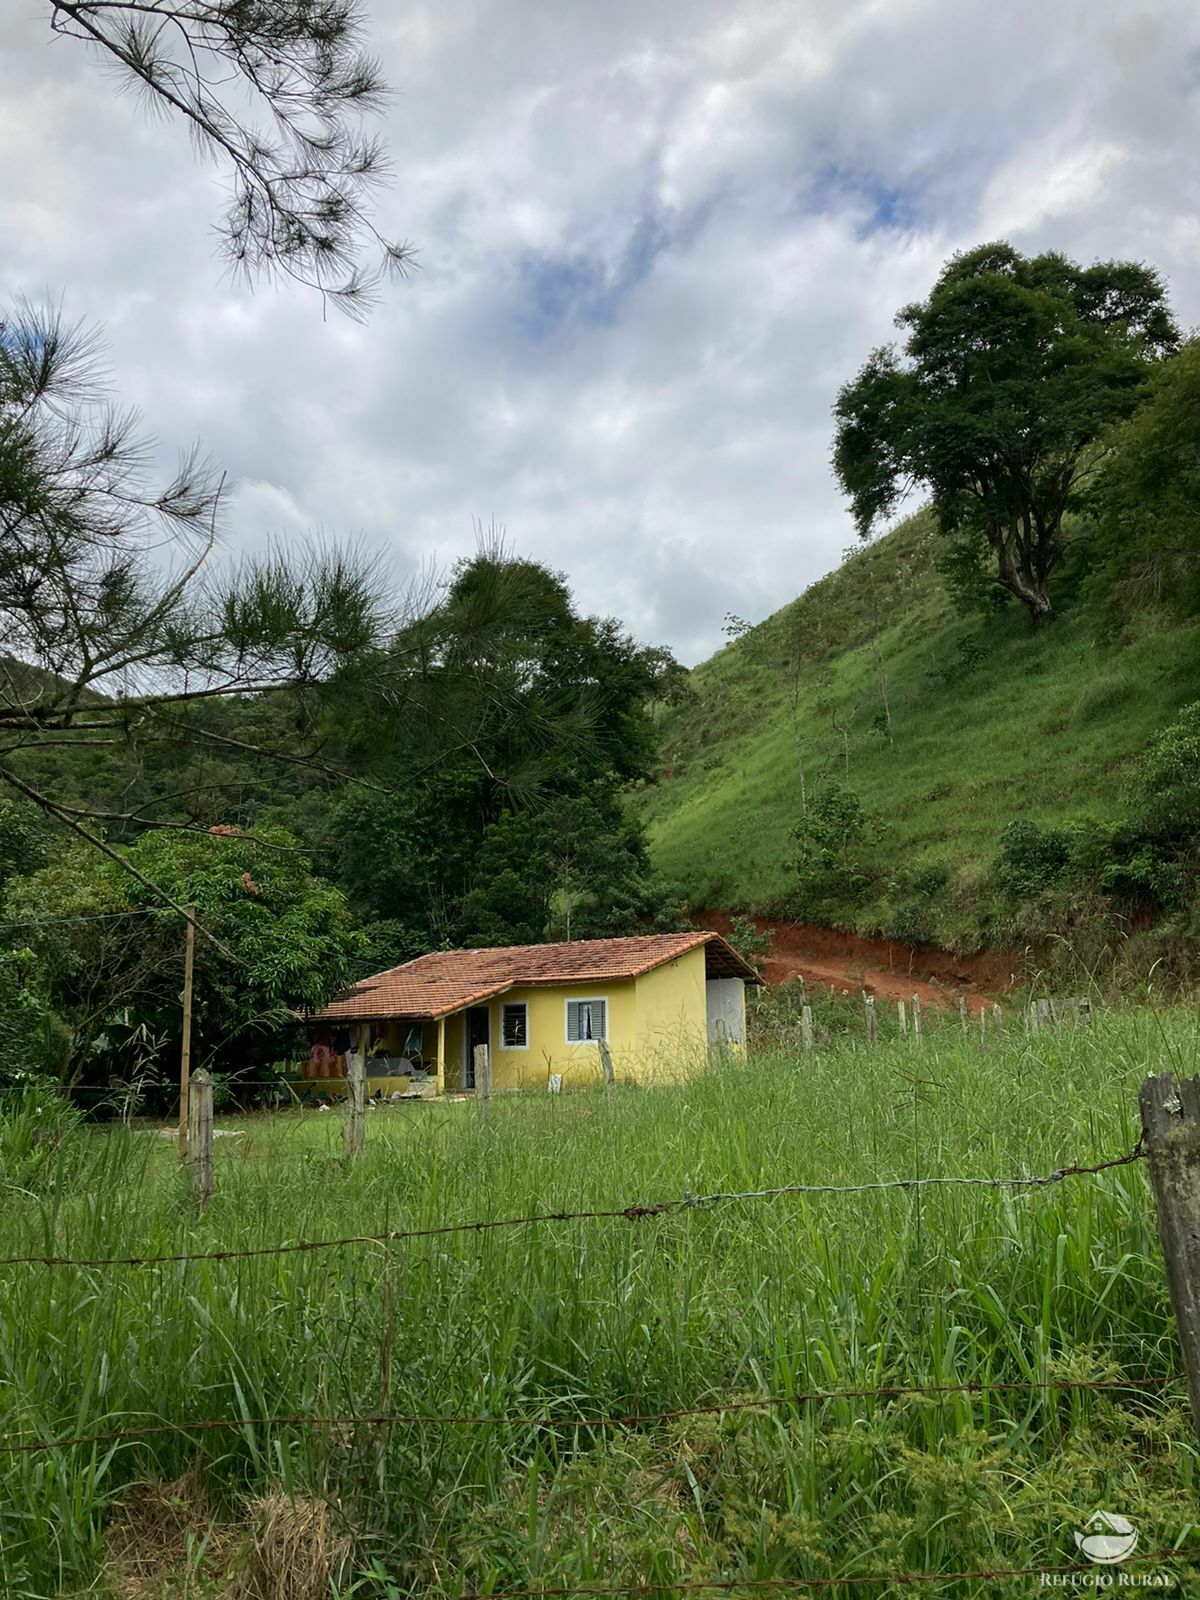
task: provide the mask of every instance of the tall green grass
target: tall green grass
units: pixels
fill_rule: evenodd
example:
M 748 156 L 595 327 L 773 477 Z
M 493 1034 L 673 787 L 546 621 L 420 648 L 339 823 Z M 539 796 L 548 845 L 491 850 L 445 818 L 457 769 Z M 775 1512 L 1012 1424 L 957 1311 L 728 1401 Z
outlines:
M 952 1188 L 735 1201 L 636 1220 L 583 1220 L 298 1254 L 132 1268 L 0 1268 L 0 1429 L 16 1442 L 208 1417 L 239 1420 L 237 1428 L 8 1456 L 0 1531 L 5 1596 L 104 1593 L 104 1527 L 127 1485 L 200 1471 L 222 1515 L 269 1488 L 326 1498 L 355 1536 L 355 1568 L 338 1593 L 424 1596 L 543 1585 L 872 1574 L 1053 1564 L 1077 1557 L 1070 1531 L 1098 1504 L 1133 1517 L 1146 1548 L 1188 1540 L 1195 1513 L 1196 1455 L 1178 1389 L 1114 1394 L 1026 1392 L 798 1404 L 605 1432 L 567 1427 L 574 1418 L 687 1408 L 734 1397 L 904 1384 L 1171 1376 L 1178 1362 L 1145 1171 L 1137 1164 L 1031 1191 Z M 62 1179 L 6 1193 L 2 1252 L 96 1256 L 202 1251 L 804 1183 L 859 1183 L 902 1177 L 1035 1174 L 1120 1153 L 1135 1143 L 1137 1085 L 1149 1070 L 1195 1071 L 1200 1035 L 1193 1012 L 1104 1014 L 1094 1028 L 964 1045 L 954 1025 L 871 1051 L 849 1038 L 804 1058 L 774 1054 L 719 1065 L 682 1088 L 495 1098 L 486 1131 L 469 1104 L 408 1106 L 372 1113 L 362 1165 L 342 1164 L 338 1114 L 288 1113 L 226 1124 L 244 1133 L 217 1141 L 217 1198 L 197 1218 L 164 1139 L 130 1130 L 83 1131 L 64 1140 Z M 255 1427 L 239 1419 L 304 1413 L 346 1417 L 377 1412 L 548 1417 L 561 1426 Z M 890 1595 L 881 1583 L 831 1593 Z
M 776 908 L 795 890 L 788 837 L 801 816 L 796 745 L 799 737 L 810 792 L 828 779 L 850 784 L 877 828 L 868 863 L 878 877 L 866 904 L 846 907 L 844 920 L 872 933 L 885 921 L 889 881 L 931 863 L 948 866 L 959 887 L 940 907 L 942 943 L 973 947 L 978 940 L 978 877 L 995 852 L 1002 828 L 1019 816 L 1048 825 L 1088 817 L 1107 822 L 1120 817 L 1131 763 L 1183 704 L 1200 696 L 1197 626 L 1132 616 L 1121 633 L 1078 610 L 1067 609 L 1051 626 L 1032 634 L 1019 608 L 990 616 L 956 613 L 933 566 L 939 540 L 927 512 L 908 519 L 690 673 L 693 696 L 663 714 L 662 778 L 635 797 L 657 865 L 695 905 L 736 910 Z

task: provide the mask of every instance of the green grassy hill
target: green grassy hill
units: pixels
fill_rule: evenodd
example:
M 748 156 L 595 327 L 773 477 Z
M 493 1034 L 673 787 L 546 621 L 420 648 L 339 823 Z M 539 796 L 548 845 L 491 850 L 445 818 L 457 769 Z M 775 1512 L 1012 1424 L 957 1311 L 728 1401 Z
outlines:
M 1106 822 L 1120 818 L 1130 763 L 1181 706 L 1200 697 L 1200 626 L 1141 616 L 1116 629 L 1078 605 L 1036 634 L 1015 606 L 992 614 L 957 614 L 934 564 L 936 537 L 929 514 L 919 512 L 692 672 L 690 697 L 663 712 L 663 774 L 637 796 L 659 868 L 681 885 L 693 906 L 789 913 L 796 879 L 789 865 L 789 835 L 800 816 L 799 745 L 810 794 L 831 781 L 849 784 L 872 820 L 871 889 L 834 919 L 868 932 L 887 932 L 896 882 L 932 865 L 949 871 L 931 936 L 964 947 L 981 943 L 986 876 L 1004 825 L 1021 817 L 1046 825 L 1085 818 Z

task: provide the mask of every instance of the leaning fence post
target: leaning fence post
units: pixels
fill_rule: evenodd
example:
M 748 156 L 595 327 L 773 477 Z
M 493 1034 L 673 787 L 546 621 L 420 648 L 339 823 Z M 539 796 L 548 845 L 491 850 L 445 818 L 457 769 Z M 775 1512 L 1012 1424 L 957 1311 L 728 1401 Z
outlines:
M 365 1118 L 365 1063 L 363 1055 L 358 1052 L 349 1052 L 346 1059 L 347 1103 L 346 1117 L 343 1126 L 343 1141 L 346 1158 L 350 1160 L 362 1159 Z
M 804 1005 L 801 1010 L 801 1036 L 803 1051 L 810 1052 L 813 1048 L 814 1041 L 812 1011 L 810 1006 Z
M 960 1021 L 964 1042 L 967 1042 L 969 1038 L 969 1014 L 967 1001 L 965 996 L 960 995 L 958 1008 Z
M 1145 1079 L 1139 1098 L 1143 1131 L 1155 1200 L 1158 1225 L 1195 1428 L 1200 1434 L 1200 1077 L 1177 1081 L 1170 1072 Z
M 877 1042 L 877 1026 L 875 1000 L 873 996 L 864 994 L 864 1003 L 866 1019 L 867 1042 L 870 1047 L 874 1047 Z
M 922 1041 L 921 1028 L 921 1008 L 919 995 L 914 994 L 911 999 L 911 1007 L 914 1043 L 920 1045 Z
M 489 1122 L 490 1102 L 492 1083 L 492 1076 L 489 1047 L 481 1042 L 475 1046 L 473 1051 L 474 1085 L 475 1098 L 480 1125 L 486 1127 Z
M 210 1202 L 214 1191 L 213 1148 L 213 1088 L 211 1075 L 202 1068 L 191 1074 L 188 1087 L 187 1126 L 188 1161 L 194 1193 L 202 1208 Z
M 611 1087 L 616 1083 L 610 1046 L 605 1040 L 601 1040 L 598 1045 L 598 1049 L 605 1088 Z

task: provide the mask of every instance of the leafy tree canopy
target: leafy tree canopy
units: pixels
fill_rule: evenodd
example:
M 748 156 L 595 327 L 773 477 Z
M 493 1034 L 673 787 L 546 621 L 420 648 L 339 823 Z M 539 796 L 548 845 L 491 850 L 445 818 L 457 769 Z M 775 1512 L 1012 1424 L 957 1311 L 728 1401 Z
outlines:
M 1098 523 L 1094 539 L 1096 575 L 1089 588 L 1120 608 L 1165 604 L 1187 612 L 1195 611 L 1200 592 L 1200 340 L 1191 339 L 1154 374 L 1146 405 L 1111 436 L 1112 447 L 1099 472 L 1094 497 Z
M 534 811 L 510 812 L 488 828 L 473 864 L 474 887 L 463 902 L 459 920 L 459 942 L 472 945 L 535 943 L 547 939 L 592 938 L 646 931 L 667 931 L 682 925 L 681 909 L 674 895 L 651 870 L 641 827 L 626 817 L 613 787 L 600 782 L 578 793 L 562 796 Z
M 1036 624 L 1053 611 L 1047 581 L 1061 557 L 1061 522 L 1101 434 L 1136 408 L 1157 362 L 1177 346 L 1178 336 L 1158 273 L 1138 263 L 1108 262 L 1082 268 L 1053 251 L 1030 259 L 1002 241 L 956 256 L 945 266 L 928 299 L 901 309 L 896 320 L 906 339 L 874 352 L 858 376 L 841 390 L 836 404 L 835 471 L 849 497 L 860 534 L 867 536 L 915 484 L 930 490 L 942 533 L 965 545 L 983 545 L 991 552 L 994 580 L 1023 604 Z
M 149 831 L 128 848 L 128 858 L 146 877 L 184 905 L 196 905 L 199 923 L 211 936 L 195 944 L 194 1061 L 225 1071 L 245 1071 L 289 1048 L 299 1007 L 316 1007 L 361 974 L 362 937 L 353 930 L 345 897 L 337 888 L 313 874 L 310 859 L 287 831 L 267 826 L 252 839 L 231 828 L 202 833 Z M 58 1070 L 73 1083 L 127 1075 L 134 1041 L 169 1074 L 178 1058 L 185 923 L 152 891 L 83 844 L 60 846 L 39 870 L 9 883 L 4 918 L 31 924 L 6 936 L 11 963 L 26 951 L 22 988 L 61 1021 L 70 1043 Z

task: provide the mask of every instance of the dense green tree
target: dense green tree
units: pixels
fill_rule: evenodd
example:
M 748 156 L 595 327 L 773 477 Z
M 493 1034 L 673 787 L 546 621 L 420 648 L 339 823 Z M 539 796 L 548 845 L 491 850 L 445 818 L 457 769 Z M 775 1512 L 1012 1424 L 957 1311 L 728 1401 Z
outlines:
M 1160 278 L 1152 269 L 1136 263 L 1109 262 L 1081 268 L 1055 252 L 1027 259 L 1002 241 L 956 256 L 945 266 L 927 300 L 901 309 L 896 322 L 906 335 L 901 351 L 892 345 L 877 350 L 836 400 L 835 472 L 850 498 L 859 533 L 866 537 L 915 484 L 930 491 L 941 530 L 953 543 L 990 550 L 994 581 L 1024 604 L 1035 624 L 1052 614 L 1049 578 L 1062 556 L 1062 521 L 1104 431 L 1136 409 L 1157 362 L 1179 342 Z
M 362 938 L 353 930 L 345 898 L 335 887 L 313 874 L 309 857 L 285 830 L 267 827 L 251 838 L 228 829 L 220 832 L 151 831 L 127 848 L 128 859 L 145 878 L 183 905 L 194 904 L 208 938 L 196 942 L 193 1054 L 196 1063 L 243 1075 L 291 1046 L 299 1008 L 318 1006 L 361 973 Z M 126 1079 L 140 1063 L 152 1078 L 173 1075 L 178 1056 L 185 923 L 150 889 L 82 844 L 61 843 L 39 870 L 9 883 L 3 910 L 10 927 L 3 940 L 11 978 L 18 978 L 28 1006 L 39 1006 L 59 1024 L 66 1044 L 56 1070 L 71 1084 Z
M 352 925 L 347 903 L 341 891 L 313 873 L 310 858 L 286 830 L 267 827 L 252 836 L 151 831 L 128 851 L 134 864 L 182 904 L 195 904 L 200 922 L 214 937 L 196 944 L 194 1048 L 196 1061 L 226 1067 L 233 1061 L 245 1066 L 272 1056 L 291 1035 L 297 1010 L 316 1008 L 358 976 L 362 942 Z M 124 878 L 121 885 L 131 904 L 152 911 L 159 938 L 180 949 L 180 919 L 161 909 L 154 893 Z M 179 1010 L 173 1001 L 154 1019 L 164 1035 L 174 1038 Z
M 474 887 L 463 902 L 459 922 L 459 941 L 471 945 L 534 943 L 542 940 L 602 937 L 646 931 L 664 931 L 681 925 L 681 909 L 674 895 L 651 870 L 642 827 L 625 815 L 618 795 L 611 786 L 599 781 L 588 791 L 559 797 L 536 810 L 509 812 L 487 830 L 473 864 Z
M 26 1017 L 24 1050 L 38 1061 L 38 1071 L 49 1072 L 68 1085 L 90 1080 L 113 1071 L 124 1077 L 131 1062 L 115 1059 L 97 1042 L 113 1036 L 114 1025 L 131 1007 L 144 1013 L 150 1003 L 160 1010 L 171 998 L 178 1011 L 182 921 L 165 940 L 151 918 L 131 917 L 124 876 L 114 874 L 86 841 L 51 836 L 22 874 L 9 877 L 0 907 L 0 949 L 7 966 L 11 1000 Z M 16 1050 L 6 1063 L 8 1077 L 19 1077 Z M 119 1023 L 125 1039 L 137 1026 Z
M 1098 474 L 1094 500 L 1097 522 L 1093 543 L 1095 572 L 1089 584 L 1089 595 L 1122 610 L 1149 604 L 1194 612 L 1200 599 L 1200 340 L 1193 338 L 1155 373 L 1146 405 L 1112 434 L 1110 450 Z
M 544 937 L 555 922 L 551 907 L 572 904 L 564 886 L 572 871 L 565 849 L 574 829 L 610 854 L 611 884 L 598 900 L 599 857 L 578 895 L 583 925 L 623 932 L 644 924 L 650 913 L 633 885 L 647 883 L 643 844 L 622 814 L 618 795 L 628 779 L 645 776 L 655 763 L 655 735 L 649 707 L 681 672 L 667 652 L 639 646 L 613 621 L 579 616 L 562 576 L 494 549 L 457 568 L 440 602 L 396 643 L 405 652 L 420 648 L 421 682 L 398 718 L 385 706 L 361 736 L 361 751 L 380 787 L 349 786 L 339 795 L 327 835 L 330 866 L 365 925 L 373 949 L 389 962 L 454 942 L 524 942 Z M 557 832 L 560 867 L 549 864 L 543 847 Z M 516 840 L 512 860 L 503 845 Z

